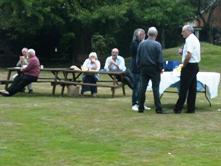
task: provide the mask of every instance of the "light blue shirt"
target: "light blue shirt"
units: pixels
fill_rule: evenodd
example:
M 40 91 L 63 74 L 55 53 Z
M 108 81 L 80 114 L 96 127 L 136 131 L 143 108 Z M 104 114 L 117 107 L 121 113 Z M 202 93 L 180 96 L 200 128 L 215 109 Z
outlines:
M 123 57 L 119 55 L 118 54 L 116 61 L 114 62 L 118 65 L 119 69 L 114 65 L 111 65 L 109 68 L 109 64 L 110 65 L 112 60 L 112 56 L 109 56 L 106 60 L 104 68 L 106 71 L 120 71 L 118 70 L 122 71 L 126 71 L 125 61 Z

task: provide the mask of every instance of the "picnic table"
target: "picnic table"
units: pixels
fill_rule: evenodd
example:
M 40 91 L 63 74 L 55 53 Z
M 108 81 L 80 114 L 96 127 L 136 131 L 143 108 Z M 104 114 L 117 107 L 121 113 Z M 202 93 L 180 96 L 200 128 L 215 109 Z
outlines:
M 122 80 L 124 76 L 125 72 L 117 72 L 97 71 L 89 71 L 75 70 L 68 68 L 42 68 L 40 73 L 44 72 L 48 72 L 52 74 L 51 75 L 43 78 L 41 73 L 37 81 L 37 83 L 42 82 L 48 82 L 51 84 L 52 88 L 52 95 L 55 95 L 56 89 L 56 88 L 59 84 L 61 87 L 61 95 L 65 95 L 64 94 L 65 87 L 72 85 L 76 86 L 78 85 L 83 86 L 81 85 L 93 86 L 102 87 L 106 87 L 110 88 L 112 93 L 112 97 L 116 96 L 115 95 L 115 90 L 118 88 L 122 88 L 123 95 L 125 95 L 125 87 L 123 83 L 116 78 L 116 77 L 120 77 L 121 79 L 119 80 Z M 108 79 L 104 80 L 98 80 L 97 84 L 87 83 L 83 83 L 81 78 L 80 76 L 84 74 L 91 74 L 106 75 Z M 18 72 L 20 69 L 20 67 L 9 67 L 11 68 L 7 68 L 8 72 L 6 80 L 0 80 L 1 84 L 5 84 L 5 89 L 7 89 L 8 85 L 13 81 L 12 78 L 12 73 L 14 72 Z

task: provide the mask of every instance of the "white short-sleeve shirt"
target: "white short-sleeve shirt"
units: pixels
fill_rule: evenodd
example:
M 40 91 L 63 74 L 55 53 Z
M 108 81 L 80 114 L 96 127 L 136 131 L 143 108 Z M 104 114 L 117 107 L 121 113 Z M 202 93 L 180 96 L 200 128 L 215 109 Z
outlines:
M 201 59 L 200 50 L 200 43 L 198 39 L 194 34 L 191 34 L 186 38 L 185 43 L 183 50 L 182 59 L 182 61 L 183 63 L 186 57 L 188 51 L 189 53 L 190 51 L 191 55 L 192 55 L 190 61 L 189 59 L 189 63 L 199 63 Z

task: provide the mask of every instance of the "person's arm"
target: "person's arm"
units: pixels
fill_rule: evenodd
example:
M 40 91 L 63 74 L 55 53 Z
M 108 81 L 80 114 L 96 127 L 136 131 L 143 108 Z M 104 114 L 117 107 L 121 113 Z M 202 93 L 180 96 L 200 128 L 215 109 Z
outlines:
M 183 67 L 185 67 L 189 62 L 191 58 L 192 54 L 188 51 L 187 50 L 187 54 L 185 58 L 183 63 Z
M 104 70 L 105 69 L 107 71 L 109 71 L 109 58 L 107 58 L 105 62 Z
M 164 70 L 163 62 L 164 62 L 162 48 L 161 44 L 159 42 L 158 49 L 158 60 L 157 64 L 159 69 L 162 74 Z
M 126 70 L 125 61 L 123 57 L 122 57 L 118 59 L 120 60 L 119 66 L 118 64 L 117 66 L 119 70 L 124 71 Z
M 194 50 L 193 46 L 193 42 L 189 36 L 186 40 L 186 53 L 185 58 L 183 62 L 183 67 L 185 67 L 189 62 L 192 56 L 193 48 Z
M 137 67 L 139 70 L 140 66 L 140 60 L 141 50 L 140 43 L 137 49 L 136 62 Z
M 93 59 L 91 59 L 91 64 L 93 64 L 91 68 L 89 69 L 99 71 L 100 69 L 100 64 L 99 60 Z
M 96 71 L 99 71 L 100 69 L 100 65 L 101 67 L 100 62 L 101 61 L 97 60 L 95 61 L 96 67 Z
M 86 59 L 83 64 L 82 67 L 88 68 L 89 59 Z
M 21 71 L 24 72 L 30 71 L 31 69 L 35 68 L 38 64 L 36 60 L 34 59 L 30 59 L 28 64 L 27 67 L 23 68 L 21 68 Z M 39 65 L 39 67 L 40 67 L 40 66 Z

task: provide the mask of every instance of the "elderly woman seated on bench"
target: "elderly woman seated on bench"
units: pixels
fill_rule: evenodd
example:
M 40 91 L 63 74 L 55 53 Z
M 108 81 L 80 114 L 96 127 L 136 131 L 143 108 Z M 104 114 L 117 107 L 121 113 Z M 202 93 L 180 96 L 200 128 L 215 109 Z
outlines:
M 89 55 L 89 56 L 84 62 L 81 68 L 82 68 L 83 71 L 87 70 L 91 70 L 98 71 L 100 70 L 100 61 L 98 60 L 96 52 L 91 52 Z M 96 84 L 96 83 L 98 80 L 98 75 L 94 74 L 90 74 L 92 73 L 88 74 L 84 74 L 83 77 L 83 83 L 89 83 Z M 83 96 L 86 91 L 91 91 L 91 95 L 95 97 L 97 93 L 97 86 L 94 86 L 82 85 L 81 93 Z

